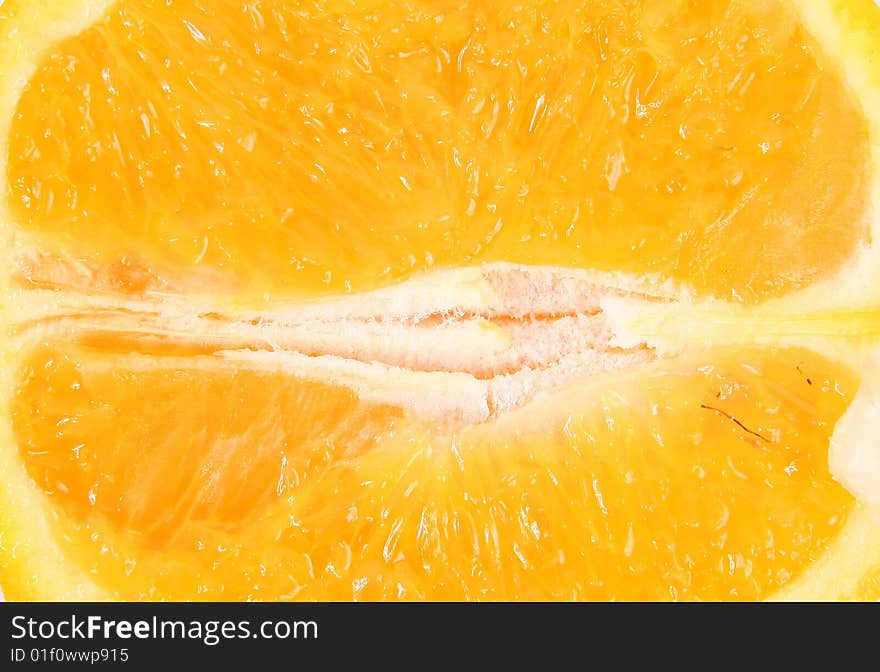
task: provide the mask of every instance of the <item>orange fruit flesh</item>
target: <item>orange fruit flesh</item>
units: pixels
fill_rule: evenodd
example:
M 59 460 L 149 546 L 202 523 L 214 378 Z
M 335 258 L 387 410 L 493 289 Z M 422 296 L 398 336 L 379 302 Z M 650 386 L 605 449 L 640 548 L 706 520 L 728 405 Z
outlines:
M 139 275 L 119 286 L 140 290 L 149 282 L 187 288 L 224 287 L 246 301 L 372 289 L 430 268 L 496 260 L 663 274 L 704 292 L 749 303 L 805 286 L 837 269 L 869 235 L 864 214 L 868 172 L 867 125 L 857 102 L 793 14 L 778 2 L 363 2 L 267 3 L 123 0 L 93 27 L 50 50 L 20 100 L 10 139 L 8 178 L 14 219 L 46 249 L 82 260 Z M 34 282 L 50 270 L 30 269 Z
M 822 449 L 857 385 L 852 375 L 807 350 L 720 351 L 559 389 L 489 423 L 475 426 L 425 422 L 393 407 L 359 402 L 349 390 L 272 371 L 232 365 L 218 356 L 185 358 L 113 353 L 52 342 L 32 351 L 21 371 L 12 417 L 22 461 L 55 507 L 57 532 L 70 556 L 94 571 L 120 598 L 302 599 L 756 599 L 765 597 L 809 566 L 843 526 L 853 499 L 830 478 Z
M 25 289 L 105 291 L 108 304 L 130 300 L 162 317 L 165 297 L 214 302 L 218 321 L 234 306 L 281 311 L 300 307 L 299 299 L 364 291 L 405 281 L 431 269 L 500 261 L 648 274 L 687 285 L 698 295 L 754 304 L 801 289 L 837 272 L 867 242 L 871 161 L 866 113 L 822 48 L 784 3 L 751 1 L 441 2 L 120 0 L 96 25 L 48 49 L 18 102 L 9 138 L 6 195 Z M 376 402 L 340 382 L 272 365 L 272 357 L 231 356 L 202 345 L 92 329 L 87 310 L 64 340 L 44 335 L 17 353 L 9 422 L 23 470 L 44 496 L 54 539 L 65 556 L 113 598 L 142 599 L 761 599 L 802 575 L 832 543 L 854 509 L 854 500 L 827 472 L 828 438 L 860 384 L 856 373 L 805 348 L 754 346 L 703 349 L 566 383 L 482 423 L 425 417 L 403 404 Z M 7 597 L 33 597 L 33 588 L 3 583 Z M 42 332 L 29 326 L 18 331 L 20 343 Z M 14 18 L 17 0 L 0 9 Z

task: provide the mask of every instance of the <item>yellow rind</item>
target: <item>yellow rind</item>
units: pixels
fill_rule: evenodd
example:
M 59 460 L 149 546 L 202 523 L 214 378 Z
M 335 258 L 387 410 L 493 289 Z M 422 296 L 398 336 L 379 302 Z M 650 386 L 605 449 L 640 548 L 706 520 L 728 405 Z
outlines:
M 11 600 L 101 600 L 109 597 L 87 574 L 65 559 L 50 528 L 52 511 L 34 485 L 17 455 L 10 425 L 0 421 L 0 472 L 3 476 L 4 487 L 0 489 L 0 578 L 5 597 Z M 0 9 L 4 15 L 0 24 L 0 149 L 0 194 L 6 194 L 8 138 L 16 104 L 40 57 L 51 45 L 66 37 L 77 34 L 97 20 L 112 4 L 112 0 L 55 0 L 51 2 L 22 2 L 13 0 Z M 5 198 L 0 198 L 0 243 L 8 253 L 0 262 L 0 362 L 0 389 L 10 390 L 15 351 L 11 350 L 7 338 L 10 328 L 5 308 L 10 295 L 11 253 L 15 246 L 14 232 Z M 0 417 L 8 418 L 8 398 L 0 395 Z
M 880 570 L 880 508 L 857 505 L 851 513 L 847 524 L 834 542 L 818 560 L 801 576 L 772 597 L 772 601 L 863 601 L 880 599 L 880 591 L 866 585 L 865 578 Z

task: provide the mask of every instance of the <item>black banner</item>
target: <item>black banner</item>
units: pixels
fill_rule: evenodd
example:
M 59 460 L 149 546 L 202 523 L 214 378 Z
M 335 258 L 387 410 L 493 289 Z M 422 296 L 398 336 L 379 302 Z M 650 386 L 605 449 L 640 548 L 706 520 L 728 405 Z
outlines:
M 306 662 L 328 669 L 358 661 L 372 665 L 385 663 L 389 669 L 433 667 L 442 661 L 459 666 L 475 660 L 537 665 L 541 669 L 555 669 L 579 661 L 577 668 L 599 666 L 599 661 L 616 661 L 611 670 L 637 660 L 684 662 L 689 659 L 711 666 L 739 658 L 749 662 L 748 652 L 759 652 L 765 663 L 769 652 L 783 650 L 786 663 L 799 652 L 813 652 L 817 643 L 829 644 L 841 635 L 840 662 L 845 661 L 859 642 L 873 646 L 880 617 L 879 605 L 720 605 L 600 604 L 151 604 L 58 604 L 0 603 L 4 646 L 0 656 L 0 669 L 127 667 L 192 665 L 251 666 L 274 669 L 301 669 Z

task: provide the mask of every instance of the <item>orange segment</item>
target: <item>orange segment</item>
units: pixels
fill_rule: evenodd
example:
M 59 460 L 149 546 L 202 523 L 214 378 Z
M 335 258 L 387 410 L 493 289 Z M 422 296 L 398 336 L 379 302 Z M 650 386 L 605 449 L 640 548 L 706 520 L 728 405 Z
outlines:
M 96 514 L 158 546 L 171 544 L 178 535 L 193 535 L 192 529 L 210 525 L 238 529 L 321 467 L 345 455 L 355 455 L 375 440 L 373 433 L 392 424 L 401 413 L 393 408 L 367 407 L 348 389 L 292 378 L 285 374 L 221 368 L 209 358 L 189 357 L 183 369 L 146 361 L 144 370 L 126 370 L 127 358 L 112 359 L 94 352 L 79 353 L 80 361 L 47 344 L 30 355 L 12 413 L 14 426 L 21 429 L 17 441 L 34 480 L 63 503 L 64 508 L 84 519 Z
M 115 355 L 56 342 L 34 350 L 20 369 L 12 420 L 22 460 L 53 506 L 60 544 L 113 595 L 122 598 L 276 599 L 293 596 L 308 599 L 757 599 L 792 580 L 817 558 L 845 523 L 853 499 L 829 477 L 823 446 L 857 386 L 851 373 L 805 350 L 716 352 L 559 389 L 485 425 L 449 427 L 419 419 L 394 408 L 360 402 L 347 390 L 278 373 L 234 367 L 220 359 Z
M 792 579 L 815 560 L 843 525 L 853 499 L 828 477 L 824 453 L 812 448 L 827 443 L 827 433 L 852 392 L 850 375 L 807 353 L 750 351 L 695 358 L 676 366 L 656 365 L 632 377 L 559 392 L 496 423 L 470 429 L 434 448 L 389 457 L 376 450 L 355 463 L 341 463 L 307 491 L 303 523 L 321 539 L 328 529 L 341 529 L 352 555 L 349 572 L 325 572 L 322 585 L 309 595 L 350 599 L 361 585 L 363 599 L 425 598 L 430 599 L 761 599 Z M 354 496 L 354 505 L 312 507 L 331 486 Z M 796 371 L 803 364 L 821 381 L 814 390 Z M 723 411 L 705 410 L 710 403 Z
M 867 239 L 868 129 L 861 108 L 815 41 L 781 2 L 435 2 L 220 2 L 121 0 L 99 24 L 49 51 L 20 100 L 10 139 L 8 174 L 10 204 L 17 223 L 44 246 L 100 266 L 145 268 L 173 286 L 232 287 L 250 299 L 367 290 L 429 268 L 496 260 L 660 273 L 710 294 L 752 302 L 805 286 L 837 269 Z

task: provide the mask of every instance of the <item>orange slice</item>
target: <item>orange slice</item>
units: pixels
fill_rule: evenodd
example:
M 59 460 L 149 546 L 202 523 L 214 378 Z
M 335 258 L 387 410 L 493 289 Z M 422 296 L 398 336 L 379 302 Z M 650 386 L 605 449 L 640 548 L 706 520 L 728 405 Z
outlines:
M 7 0 L 0 8 L 0 230 L 6 242 L 0 278 L 0 474 L 0 585 L 9 599 L 606 600 L 877 599 L 880 567 L 880 377 L 880 251 L 880 10 L 870 0 L 659 2 L 444 2 L 63 0 L 50 6 Z

